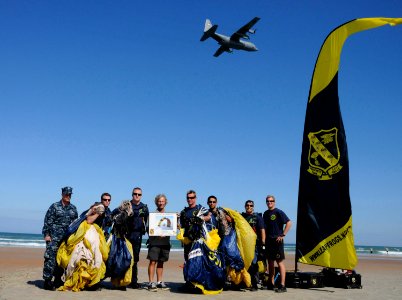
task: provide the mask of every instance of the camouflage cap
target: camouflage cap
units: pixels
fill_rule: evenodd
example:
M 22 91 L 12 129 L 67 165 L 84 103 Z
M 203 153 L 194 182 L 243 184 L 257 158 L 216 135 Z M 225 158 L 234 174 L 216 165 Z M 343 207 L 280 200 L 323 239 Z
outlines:
M 62 194 L 64 195 L 68 195 L 72 194 L 72 187 L 66 186 L 67 187 L 63 187 L 62 190 Z

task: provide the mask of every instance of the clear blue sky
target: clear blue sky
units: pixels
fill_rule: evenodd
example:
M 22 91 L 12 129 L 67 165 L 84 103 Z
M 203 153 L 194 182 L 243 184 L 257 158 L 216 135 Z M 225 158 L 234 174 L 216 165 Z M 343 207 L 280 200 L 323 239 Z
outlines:
M 264 212 L 266 194 L 276 194 L 279 206 L 296 222 L 300 156 L 306 105 L 314 64 L 325 37 L 336 27 L 352 19 L 364 17 L 402 17 L 402 1 L 293 1 L 88 1 L 11 1 L 0 0 L 0 204 L 0 231 L 40 233 L 44 215 L 50 204 L 60 199 L 60 188 L 68 184 L 74 188 L 73 202 L 81 212 L 108 190 L 112 195 L 112 208 L 130 197 L 133 186 L 143 187 L 143 200 L 152 207 L 155 194 L 166 193 L 169 211 L 179 211 L 186 205 L 185 194 L 188 189 L 196 189 L 199 203 L 206 204 L 207 195 L 215 194 L 221 206 L 242 211 L 245 200 L 254 199 L 257 211 Z M 401 196 L 402 162 L 402 96 L 402 26 L 392 27 L 387 26 L 352 35 L 346 42 L 341 57 L 339 91 L 349 150 L 351 193 L 355 244 L 402 246 Z M 262 17 L 252 40 L 260 50 L 252 53 L 239 51 L 216 58 L 212 56 L 218 46 L 214 40 L 200 41 L 206 17 L 219 26 L 218 33 L 230 34 L 256 16 Z M 286 241 L 295 242 L 295 224 Z

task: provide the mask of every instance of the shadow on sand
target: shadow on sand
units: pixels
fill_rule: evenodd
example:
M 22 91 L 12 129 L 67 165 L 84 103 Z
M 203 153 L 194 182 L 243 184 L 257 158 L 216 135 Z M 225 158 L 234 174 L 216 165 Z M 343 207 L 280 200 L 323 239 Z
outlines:
M 31 281 L 27 281 L 28 286 L 29 285 L 32 285 L 38 288 L 43 289 L 44 287 L 44 280 L 29 280 Z

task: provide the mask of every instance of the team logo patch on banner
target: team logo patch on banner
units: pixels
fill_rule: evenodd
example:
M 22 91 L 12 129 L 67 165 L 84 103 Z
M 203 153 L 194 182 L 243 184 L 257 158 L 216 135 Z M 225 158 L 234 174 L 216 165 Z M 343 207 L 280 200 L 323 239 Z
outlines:
M 338 130 L 335 126 L 334 128 L 327 130 L 321 130 L 317 132 L 311 132 L 307 135 L 310 142 L 310 146 L 308 159 L 309 163 L 309 167 L 307 171 L 311 174 L 317 176 L 319 180 L 328 180 L 332 179 L 332 175 L 338 173 L 342 168 L 339 162 L 340 157 L 340 153 L 338 143 Z

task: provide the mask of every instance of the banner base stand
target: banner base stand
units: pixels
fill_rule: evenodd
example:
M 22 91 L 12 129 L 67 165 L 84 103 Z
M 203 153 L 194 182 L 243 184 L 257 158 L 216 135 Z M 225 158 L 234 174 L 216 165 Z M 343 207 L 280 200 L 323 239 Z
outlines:
M 320 288 L 324 287 L 324 275 L 320 272 L 286 272 L 286 279 L 285 281 L 286 287 L 293 288 L 301 288 L 305 289 L 314 288 Z
M 324 285 L 330 287 L 342 288 L 349 289 L 362 289 L 361 280 L 361 275 L 353 271 L 345 270 L 330 268 L 325 268 L 321 271 L 324 276 Z

